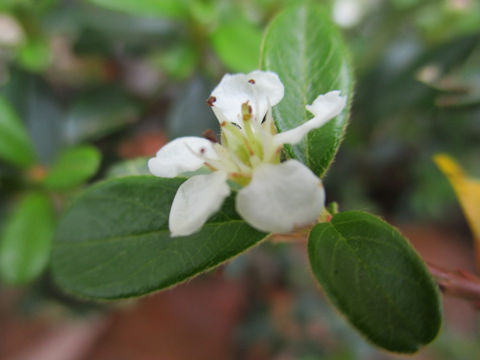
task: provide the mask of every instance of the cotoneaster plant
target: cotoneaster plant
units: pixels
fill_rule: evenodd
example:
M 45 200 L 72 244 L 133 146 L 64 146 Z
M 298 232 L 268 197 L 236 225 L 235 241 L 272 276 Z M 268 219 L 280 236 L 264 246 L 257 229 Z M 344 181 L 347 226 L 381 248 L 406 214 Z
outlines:
M 225 75 L 207 101 L 221 124 L 220 139 L 192 137 L 175 139 L 162 148 L 148 163 L 152 175 L 125 176 L 106 180 L 90 187 L 74 201 L 57 228 L 52 256 L 52 273 L 57 284 L 69 294 L 94 300 L 114 300 L 140 296 L 176 285 L 220 265 L 279 233 L 303 237 L 312 273 L 324 293 L 354 327 L 370 342 L 389 351 L 412 353 L 435 338 L 441 323 L 441 310 L 438 290 L 423 261 L 397 230 L 376 216 L 361 211 L 329 212 L 325 211 L 325 195 L 321 180 L 330 166 L 345 134 L 353 88 L 352 66 L 345 45 L 326 11 L 307 0 L 284 10 L 268 26 L 263 41 L 260 63 L 262 69 L 247 74 Z

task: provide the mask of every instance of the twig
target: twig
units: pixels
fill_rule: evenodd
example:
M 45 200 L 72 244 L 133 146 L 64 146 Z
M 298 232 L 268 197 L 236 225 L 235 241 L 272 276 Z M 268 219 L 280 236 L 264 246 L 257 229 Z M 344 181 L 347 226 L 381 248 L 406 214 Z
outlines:
M 428 268 L 444 295 L 465 299 L 464 300 L 472 301 L 475 306 L 480 309 L 480 278 L 473 274 L 465 270 L 448 271 L 433 264 L 427 263 Z M 304 228 L 287 234 L 273 234 L 270 239 L 274 242 L 305 242 L 308 234 L 309 228 Z
M 462 298 L 466 300 L 473 301 L 477 308 L 480 304 L 480 278 L 473 274 L 464 270 L 449 271 L 432 264 L 427 264 L 428 268 L 438 284 L 442 292 L 446 295 Z

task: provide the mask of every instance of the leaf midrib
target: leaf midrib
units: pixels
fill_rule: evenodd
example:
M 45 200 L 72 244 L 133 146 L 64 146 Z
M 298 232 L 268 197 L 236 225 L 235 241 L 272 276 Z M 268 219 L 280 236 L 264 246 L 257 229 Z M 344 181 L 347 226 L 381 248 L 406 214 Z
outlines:
M 89 245 L 104 242 L 120 241 L 125 240 L 129 238 L 136 237 L 146 237 L 150 235 L 165 233 L 169 232 L 169 228 L 163 228 L 161 229 L 153 230 L 137 233 L 123 235 L 119 235 L 98 239 L 86 239 L 88 240 L 80 239 L 76 240 L 56 241 L 57 245 L 77 245 L 75 246 L 84 245 Z M 237 223 L 244 223 L 246 222 L 238 218 L 233 220 L 214 222 L 210 222 L 204 225 L 204 227 L 218 226 L 226 224 Z

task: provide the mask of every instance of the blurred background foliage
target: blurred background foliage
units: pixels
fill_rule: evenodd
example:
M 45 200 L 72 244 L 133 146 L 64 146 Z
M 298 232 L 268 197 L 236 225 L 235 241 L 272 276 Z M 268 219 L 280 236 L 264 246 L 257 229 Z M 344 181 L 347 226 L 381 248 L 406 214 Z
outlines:
M 25 288 L 21 304 L 43 303 L 54 300 L 78 310 L 86 306 L 63 296 L 49 283 L 48 258 L 56 221 L 70 201 L 87 182 L 113 176 L 146 173 L 145 160 L 170 138 L 188 135 L 200 135 L 207 128 L 217 131 L 216 120 L 204 101 L 224 72 L 246 72 L 257 69 L 263 31 L 270 19 L 293 0 L 136 0 L 1 0 L 0 5 L 0 222 L 3 228 L 0 246 L 0 272 L 3 289 L 10 284 L 32 284 Z M 331 9 L 332 16 L 342 29 L 351 51 L 356 73 L 355 96 L 347 135 L 335 162 L 325 179 L 328 199 L 339 202 L 341 210 L 354 209 L 370 210 L 395 222 L 432 223 L 468 235 L 467 227 L 452 189 L 431 159 L 438 152 L 451 154 L 474 178 L 480 176 L 480 1 L 473 0 L 316 0 Z M 254 292 L 261 286 L 276 286 L 287 294 L 295 309 L 297 335 L 272 331 L 272 302 L 263 295 L 254 296 L 239 330 L 238 343 L 245 348 L 260 339 L 268 344 L 271 354 L 278 350 L 296 359 L 316 359 L 320 353 L 327 359 L 370 359 L 372 348 L 366 345 L 325 307 L 314 289 L 301 283 L 308 274 L 298 274 L 300 261 L 290 247 L 266 245 L 228 265 L 225 272 L 235 277 L 253 271 L 258 278 L 269 267 L 256 259 L 264 258 L 274 271 L 273 285 L 266 285 L 259 281 L 250 285 Z M 479 346 L 464 338 L 458 339 L 447 330 L 435 346 L 437 359 L 463 359 L 480 354 Z M 304 333 L 318 317 L 327 322 L 342 346 L 331 346 L 335 351 L 327 353 L 329 347 Z

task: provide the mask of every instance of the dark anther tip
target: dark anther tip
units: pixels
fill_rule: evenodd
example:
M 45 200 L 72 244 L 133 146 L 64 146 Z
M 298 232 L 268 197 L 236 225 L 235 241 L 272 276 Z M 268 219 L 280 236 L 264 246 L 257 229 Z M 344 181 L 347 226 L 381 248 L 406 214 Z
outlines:
M 208 105 L 208 106 L 212 107 L 214 106 L 214 102 L 217 100 L 215 96 L 210 96 L 206 101 L 206 102 Z

